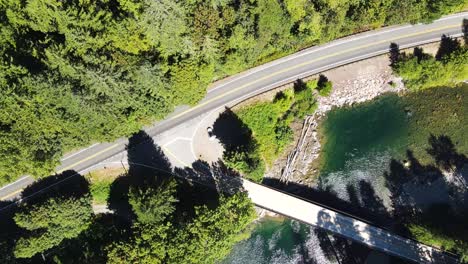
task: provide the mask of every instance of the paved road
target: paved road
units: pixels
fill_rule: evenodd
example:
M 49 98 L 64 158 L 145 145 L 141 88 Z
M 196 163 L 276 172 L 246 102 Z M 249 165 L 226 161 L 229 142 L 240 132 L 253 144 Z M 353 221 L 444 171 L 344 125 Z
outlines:
M 386 53 L 391 42 L 396 42 L 402 47 L 410 47 L 439 40 L 442 34 L 459 37 L 462 33 L 462 25 L 463 19 L 468 19 L 468 11 L 440 19 L 431 24 L 421 25 L 408 25 L 388 28 L 355 35 L 319 46 L 313 47 L 234 76 L 210 89 L 204 99 L 197 106 L 187 109 L 181 109 L 172 114 L 166 119 L 144 130 L 152 137 L 219 107 L 228 106 L 268 90 L 304 77 L 346 64 L 374 56 Z M 71 155 L 64 157 L 57 171 L 72 169 L 79 171 L 87 168 L 123 151 L 127 142 L 127 139 L 120 139 L 114 142 L 97 144 Z M 8 194 L 0 190 L 0 199 Z
M 440 19 L 431 24 L 421 25 L 408 25 L 388 28 L 355 35 L 305 50 L 239 74 L 221 82 L 210 89 L 204 99 L 197 105 L 191 108 L 180 109 L 172 114 L 168 118 L 144 130 L 151 136 L 159 135 L 168 130 L 181 125 L 215 109 L 225 106 L 230 106 L 255 95 L 298 79 L 349 63 L 386 53 L 391 42 L 398 43 L 401 48 L 415 46 L 439 40 L 442 34 L 459 37 L 462 33 L 462 25 L 463 19 L 468 19 L 468 11 Z M 57 172 L 72 169 L 79 172 L 89 169 L 99 163 L 123 152 L 128 139 L 120 139 L 114 142 L 95 144 L 87 148 L 65 156 L 62 160 L 62 164 L 57 168 Z M 0 188 L 0 200 L 6 200 L 18 196 L 22 189 L 33 181 L 31 177 L 23 177 L 19 181 Z

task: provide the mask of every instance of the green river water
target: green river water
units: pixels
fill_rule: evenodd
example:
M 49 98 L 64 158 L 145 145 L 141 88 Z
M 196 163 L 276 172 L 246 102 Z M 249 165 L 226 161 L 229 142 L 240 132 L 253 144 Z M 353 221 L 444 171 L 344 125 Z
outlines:
M 358 182 L 363 180 L 369 183 L 387 207 L 389 193 L 385 186 L 383 175 L 388 169 L 391 158 L 404 162 L 409 149 L 422 164 L 434 162 L 426 151 L 429 147 L 428 139 L 432 135 L 445 135 L 449 137 L 458 151 L 468 156 L 468 85 L 456 88 L 438 88 L 401 96 L 394 94 L 384 95 L 372 101 L 354 106 L 331 110 L 319 127 L 319 134 L 321 138 L 322 150 L 317 166 L 319 173 L 310 177 L 318 177 L 319 188 L 331 188 L 341 199 L 349 200 L 346 190 L 350 185 L 358 188 Z M 349 246 L 350 242 L 330 234 L 324 239 L 323 232 L 320 240 L 316 229 L 289 219 L 277 220 L 268 218 L 257 223 L 250 238 L 239 243 L 223 263 L 338 263 L 337 259 L 342 263 L 388 263 L 389 259 L 360 245 Z M 402 260 L 392 259 L 392 263 L 402 263 Z

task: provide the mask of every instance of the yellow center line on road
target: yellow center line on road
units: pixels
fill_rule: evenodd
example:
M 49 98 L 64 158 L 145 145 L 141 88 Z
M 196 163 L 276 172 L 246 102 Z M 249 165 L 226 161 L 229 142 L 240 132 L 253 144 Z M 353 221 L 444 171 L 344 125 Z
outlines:
M 292 66 L 257 79 L 253 81 L 240 86 L 227 92 L 217 96 L 182 112 L 166 120 L 175 119 L 204 106 L 209 104 L 230 94 L 234 93 L 254 84 L 278 75 L 287 72 L 322 60 L 340 55 L 353 51 L 385 43 L 390 43 L 404 38 L 416 36 L 421 35 L 432 32 L 459 27 L 460 27 L 460 24 L 454 24 L 432 29 L 409 34 L 398 37 L 375 42 L 371 44 L 363 45 L 358 47 L 352 48 L 347 49 L 339 52 L 333 53 L 302 63 Z
M 446 26 L 404 35 L 398 37 L 375 42 L 357 47 L 351 48 L 338 52 L 319 57 L 315 59 L 289 67 L 262 77 L 233 89 L 197 105 L 178 114 L 166 120 L 168 121 L 175 119 L 220 99 L 254 84 L 286 72 L 329 58 L 348 53 L 357 50 L 385 43 L 389 43 L 405 38 L 421 35 L 446 29 L 460 27 L 460 24 L 452 24 Z M 60 173 L 82 163 L 100 155 L 118 146 L 118 143 L 111 146 L 88 157 L 64 168 L 56 172 Z M 175 158 L 180 162 L 186 166 L 187 166 L 184 162 L 180 161 L 173 153 L 166 149 L 168 153 Z
M 78 165 L 84 162 L 92 159 L 112 149 L 113 149 L 120 145 L 116 143 L 94 154 L 76 162 L 64 168 L 63 168 L 56 172 L 59 173 L 71 169 L 77 165 Z
M 184 166 L 187 167 L 192 167 L 190 166 L 186 163 L 178 158 L 177 155 L 176 155 L 171 151 L 167 148 L 163 146 L 162 149 L 165 152 L 170 156 L 172 157 Z
M 0 201 L 2 201 L 19 193 L 23 191 L 23 189 L 18 189 L 20 190 L 17 190 L 2 197 L 0 197 Z

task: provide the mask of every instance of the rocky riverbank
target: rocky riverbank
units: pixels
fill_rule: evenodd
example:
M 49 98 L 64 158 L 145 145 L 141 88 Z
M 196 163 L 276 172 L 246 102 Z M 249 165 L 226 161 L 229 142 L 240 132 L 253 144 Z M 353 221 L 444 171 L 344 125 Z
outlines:
M 310 185 L 314 184 L 314 177 L 307 178 L 306 175 L 314 173 L 314 161 L 318 158 L 321 148 L 316 129 L 322 117 L 330 110 L 335 107 L 349 106 L 353 104 L 371 100 L 380 95 L 388 92 L 401 93 L 405 91 L 401 78 L 394 76 L 390 67 L 387 55 L 381 56 L 347 65 L 342 67 L 327 71 L 323 73 L 333 84 L 333 89 L 331 93 L 328 97 L 322 97 L 317 95 L 318 108 L 312 116 L 308 116 L 304 121 L 293 124 L 293 129 L 295 132 L 295 144 L 286 151 L 286 155 L 280 157 L 268 171 L 265 177 L 276 178 L 280 178 L 283 182 L 292 181 L 298 183 Z M 310 78 L 315 78 L 318 76 L 313 76 Z

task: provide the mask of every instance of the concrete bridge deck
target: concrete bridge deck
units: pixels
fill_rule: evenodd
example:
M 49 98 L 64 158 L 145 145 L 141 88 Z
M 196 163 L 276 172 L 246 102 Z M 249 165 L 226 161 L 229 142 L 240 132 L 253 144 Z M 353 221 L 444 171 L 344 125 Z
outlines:
M 333 211 L 312 203 L 271 188 L 245 180 L 243 180 L 243 187 L 247 190 L 252 201 L 258 206 L 314 226 L 320 227 L 324 229 L 377 249 L 399 257 L 421 263 L 459 263 L 457 259 L 439 250 L 406 238 L 393 234 L 388 231 L 368 224 L 364 222 L 343 214 Z

